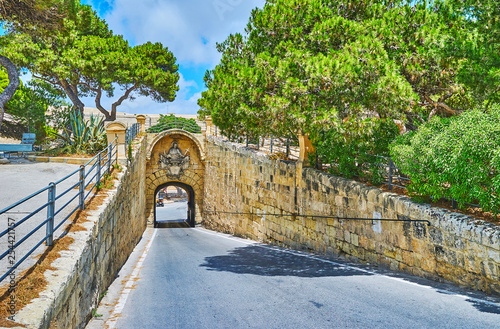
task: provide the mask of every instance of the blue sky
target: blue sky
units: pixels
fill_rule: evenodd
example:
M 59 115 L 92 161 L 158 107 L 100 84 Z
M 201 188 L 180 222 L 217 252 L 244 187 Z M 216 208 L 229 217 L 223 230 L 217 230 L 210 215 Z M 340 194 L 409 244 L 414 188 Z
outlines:
M 215 43 L 224 41 L 230 33 L 243 32 L 246 25 L 252 9 L 264 6 L 265 0 L 102 0 L 80 0 L 84 3 L 91 5 L 108 24 L 115 34 L 121 34 L 133 45 L 141 44 L 148 41 L 161 43 L 172 51 L 176 57 L 181 77 L 179 83 L 180 89 L 174 102 L 170 103 L 157 103 L 145 97 L 138 98 L 133 101 L 126 101 L 117 109 L 121 112 L 140 114 L 166 113 L 187 114 L 196 114 L 198 110 L 197 100 L 204 89 L 203 77 L 207 69 L 211 69 L 220 61 L 220 55 L 215 48 Z M 92 98 L 84 98 L 85 106 L 96 107 Z M 103 104 L 108 110 L 113 99 L 104 99 Z

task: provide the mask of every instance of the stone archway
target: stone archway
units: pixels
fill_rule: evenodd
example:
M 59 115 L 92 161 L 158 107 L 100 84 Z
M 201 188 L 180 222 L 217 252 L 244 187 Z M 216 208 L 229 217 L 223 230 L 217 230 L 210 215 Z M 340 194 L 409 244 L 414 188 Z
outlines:
M 196 194 L 193 188 L 186 184 L 179 182 L 171 181 L 173 182 L 168 182 L 157 187 L 155 191 L 155 197 L 159 190 L 165 187 L 172 186 L 179 187 L 183 189 L 187 192 L 188 198 L 188 202 L 187 223 L 190 227 L 194 227 L 196 224 Z M 155 209 L 154 216 L 154 227 L 157 227 L 157 215 Z
M 149 136 L 150 140 L 146 158 L 147 158 L 146 173 L 146 214 L 149 225 L 154 225 L 155 221 L 155 195 L 161 186 L 175 185 L 192 190 L 191 207 L 190 223 L 196 223 L 196 218 L 201 218 L 203 210 L 205 156 L 203 145 L 200 140 L 203 138 L 201 134 L 198 136 L 182 130 L 175 129 L 170 130 L 154 135 Z

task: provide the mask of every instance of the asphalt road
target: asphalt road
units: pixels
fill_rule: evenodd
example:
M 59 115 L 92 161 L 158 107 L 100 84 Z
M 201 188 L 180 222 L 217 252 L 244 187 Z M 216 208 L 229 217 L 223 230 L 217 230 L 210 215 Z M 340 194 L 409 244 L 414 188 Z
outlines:
M 79 169 L 78 165 L 50 163 L 31 162 L 22 158 L 12 158 L 11 164 L 0 165 L 0 209 L 3 209 L 41 189 Z M 46 203 L 48 198 L 47 190 L 41 194 L 0 216 L 0 231 L 6 230 L 9 223 L 17 223 L 29 214 Z M 41 211 L 19 226 L 12 232 L 16 243 L 28 233 L 43 222 L 46 218 L 47 210 L 43 208 Z M 39 230 L 16 249 L 13 255 L 17 263 L 25 254 L 35 246 L 37 242 L 44 238 L 46 231 L 44 224 Z M 33 265 L 46 248 L 44 243 L 18 268 L 17 273 Z M 78 174 L 57 185 L 56 190 L 56 196 L 75 184 L 79 179 Z M 78 200 L 74 200 L 69 206 L 60 212 L 55 219 L 55 225 L 61 222 L 64 217 L 78 204 Z M 66 194 L 56 201 L 56 212 L 75 195 L 77 190 L 75 192 Z M 9 247 L 8 234 L 0 239 L 0 254 L 4 253 Z M 0 276 L 6 272 L 9 265 L 7 257 L 0 261 Z M 62 225 L 55 235 L 56 238 L 61 234 L 66 225 Z
M 439 284 L 418 278 L 382 271 L 364 266 L 348 264 L 343 261 L 269 246 L 199 228 L 171 228 L 167 229 L 148 229 L 137 251 L 142 257 L 131 256 L 131 264 L 126 265 L 113 285 L 121 284 L 122 288 L 110 287 L 110 292 L 97 312 L 104 315 L 92 321 L 87 328 L 212 328 L 500 328 L 500 300 L 477 293 L 466 292 L 451 285 Z
M 183 200 L 169 201 L 165 200 L 164 207 L 156 207 L 156 218 L 157 222 L 162 223 L 166 222 L 173 221 L 187 220 L 187 199 L 181 199 Z

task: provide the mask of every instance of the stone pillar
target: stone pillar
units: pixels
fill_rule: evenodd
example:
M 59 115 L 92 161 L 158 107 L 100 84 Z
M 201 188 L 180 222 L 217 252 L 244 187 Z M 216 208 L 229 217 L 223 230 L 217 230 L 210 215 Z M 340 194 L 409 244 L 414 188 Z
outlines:
M 315 153 L 315 149 L 312 144 L 307 135 L 303 135 L 299 132 L 298 138 L 300 151 L 298 160 L 296 164 L 296 181 L 295 179 L 296 187 L 295 185 L 296 193 L 302 191 L 303 185 L 303 169 L 309 167 L 310 167 L 309 154 Z M 303 198 L 297 197 L 295 205 L 295 212 L 303 215 L 303 210 L 306 209 L 306 205 L 303 204 Z
M 140 133 L 144 133 L 146 131 L 145 127 L 146 117 L 145 115 L 137 115 L 136 117 L 137 121 L 140 126 L 140 130 L 139 131 Z
M 214 134 L 214 127 L 212 120 L 210 116 L 209 116 L 205 118 L 206 126 L 205 136 L 209 135 Z
M 112 142 L 115 138 L 118 138 L 118 158 L 126 156 L 125 137 L 126 130 L 126 126 L 123 123 L 116 121 L 110 123 L 105 127 L 107 135 L 108 143 L 108 144 Z
M 299 140 L 299 145 L 300 149 L 299 160 L 302 164 L 302 167 L 310 167 L 309 154 L 315 153 L 315 149 L 312 143 L 306 135 L 299 134 L 298 138 Z

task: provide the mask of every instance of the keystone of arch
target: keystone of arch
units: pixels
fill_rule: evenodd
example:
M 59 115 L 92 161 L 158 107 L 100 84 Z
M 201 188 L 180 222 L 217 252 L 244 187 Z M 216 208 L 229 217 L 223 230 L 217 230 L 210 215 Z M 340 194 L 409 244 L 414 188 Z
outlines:
M 154 138 L 149 147 L 146 156 L 147 161 L 151 160 L 151 155 L 154 148 L 157 143 L 162 139 L 167 136 L 172 135 L 182 135 L 192 140 L 198 148 L 198 149 L 200 153 L 200 157 L 201 161 L 205 162 L 205 154 L 204 149 L 202 144 L 197 137 L 193 134 L 184 130 L 178 129 L 170 129 L 172 130 L 167 130 L 160 133 Z

